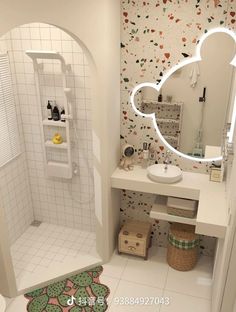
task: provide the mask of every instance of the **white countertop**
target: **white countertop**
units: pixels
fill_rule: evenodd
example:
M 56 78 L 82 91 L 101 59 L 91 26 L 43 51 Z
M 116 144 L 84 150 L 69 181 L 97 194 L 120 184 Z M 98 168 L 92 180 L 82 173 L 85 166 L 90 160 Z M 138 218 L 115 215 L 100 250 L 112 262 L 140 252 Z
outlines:
M 147 193 L 171 196 L 199 200 L 198 211 L 196 219 L 196 233 L 211 236 L 223 238 L 225 234 L 228 223 L 228 213 L 225 187 L 225 183 L 221 183 L 209 181 L 209 176 L 210 175 L 190 172 L 183 172 L 183 177 L 181 181 L 173 184 L 168 184 L 153 182 L 147 176 L 147 171 L 139 166 L 135 166 L 133 171 L 127 171 L 117 168 L 111 176 L 111 184 L 113 188 L 130 190 Z

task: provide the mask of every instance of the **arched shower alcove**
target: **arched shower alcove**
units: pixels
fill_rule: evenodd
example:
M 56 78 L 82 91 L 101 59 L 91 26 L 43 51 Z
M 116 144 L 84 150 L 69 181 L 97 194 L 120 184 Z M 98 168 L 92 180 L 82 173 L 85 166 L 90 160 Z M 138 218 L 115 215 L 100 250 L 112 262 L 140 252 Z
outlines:
M 4 144 L 13 145 L 17 141 L 16 154 L 8 155 L 7 162 L 2 162 L 0 170 L 1 180 L 1 243 L 0 258 L 5 264 L 5 271 L 0 273 L 8 282 L 3 294 L 11 296 L 24 291 L 72 273 L 101 263 L 106 256 L 100 242 L 104 240 L 105 221 L 107 217 L 101 209 L 102 203 L 100 139 L 96 128 L 99 123 L 97 112 L 98 93 L 96 67 L 91 53 L 76 36 L 55 26 L 43 23 L 30 23 L 14 28 L 0 39 L 0 51 L 5 57 L 12 82 L 12 98 L 15 109 L 15 120 L 6 130 L 14 133 L 13 139 L 1 143 L 4 150 Z M 65 115 L 66 122 L 51 120 L 46 109 L 49 100 L 52 107 L 58 106 L 60 118 Z M 64 142 L 60 144 L 53 144 L 52 139 L 58 133 Z M 9 136 L 7 131 L 3 137 Z

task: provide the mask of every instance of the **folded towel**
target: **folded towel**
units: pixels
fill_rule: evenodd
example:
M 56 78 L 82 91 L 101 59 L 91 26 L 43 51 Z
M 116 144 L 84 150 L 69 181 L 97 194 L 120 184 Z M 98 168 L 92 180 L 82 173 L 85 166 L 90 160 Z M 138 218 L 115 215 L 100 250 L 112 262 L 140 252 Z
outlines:
M 189 78 L 190 78 L 190 85 L 193 89 L 195 87 L 197 83 L 198 77 L 200 74 L 199 66 L 198 62 L 195 62 L 192 67 Z

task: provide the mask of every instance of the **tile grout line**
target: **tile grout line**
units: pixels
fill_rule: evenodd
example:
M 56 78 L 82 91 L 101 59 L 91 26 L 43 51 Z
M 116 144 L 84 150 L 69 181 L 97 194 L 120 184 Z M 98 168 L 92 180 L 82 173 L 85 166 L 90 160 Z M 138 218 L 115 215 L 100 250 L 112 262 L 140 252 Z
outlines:
M 198 296 L 195 296 L 181 292 L 171 290 L 167 289 L 165 289 L 166 291 L 175 293 L 176 294 L 182 295 L 198 299 L 206 300 L 207 301 L 211 301 L 211 298 L 206 298 Z
M 110 306 L 108 309 L 108 312 L 109 312 L 112 306 L 115 296 L 115 295 L 117 292 L 117 290 L 119 286 L 122 279 L 122 275 L 127 266 L 128 262 L 128 259 L 126 259 L 126 262 L 124 266 L 122 271 L 121 272 L 120 277 L 116 280 L 118 280 L 117 286 L 115 287 L 114 294 L 111 301 Z M 115 277 L 111 277 L 110 275 L 110 278 L 114 278 L 115 280 Z
M 39 252 L 41 249 L 41 254 L 36 256 L 36 255 L 35 251 L 33 255 L 26 252 L 30 259 L 29 261 L 27 260 L 23 260 L 21 259 L 25 257 L 25 255 L 21 255 L 20 259 L 15 259 L 14 272 L 20 271 L 16 274 L 17 276 L 17 282 L 19 283 L 22 277 L 22 275 L 27 274 L 32 274 L 37 273 L 37 269 L 44 268 L 42 269 L 48 268 L 55 260 L 56 262 L 55 257 L 49 257 L 49 259 L 47 253 L 48 255 L 49 250 L 39 247 L 38 250 Z M 55 226 L 48 225 L 45 223 L 43 224 L 47 227 L 46 230 L 47 231 L 51 233 L 56 233 L 56 228 L 61 227 L 57 225 Z M 41 230 L 40 232 L 36 230 L 35 229 L 34 234 L 36 233 L 35 237 L 32 241 L 32 243 L 37 243 L 38 239 L 41 235 Z M 60 256 L 65 258 L 65 253 L 64 249 L 68 250 L 72 248 L 67 248 L 64 246 L 58 246 L 59 250 L 61 250 Z M 22 250 L 22 247 L 26 247 L 29 248 L 28 246 L 24 246 L 24 241 L 21 241 L 21 243 L 18 243 L 19 247 L 14 253 L 18 253 L 16 252 Z M 80 246 L 79 247 L 79 254 L 81 254 L 80 250 L 82 250 L 84 246 L 84 242 L 81 242 Z M 29 265 L 34 266 L 34 270 L 28 270 L 27 267 Z M 35 262 L 32 262 L 31 259 L 33 257 L 37 257 L 39 259 Z M 25 267 L 18 267 L 17 263 L 18 264 L 22 264 L 23 262 L 25 263 Z M 42 263 L 43 259 L 47 259 L 48 263 Z M 53 245 L 52 242 L 47 244 L 49 247 Z M 59 262 L 63 263 L 65 259 L 63 259 Z M 51 254 L 55 255 L 56 253 L 55 252 L 51 252 Z M 67 238 L 62 241 L 67 242 Z M 46 238 L 51 236 L 50 235 L 46 235 Z M 87 234 L 86 239 L 88 239 L 89 235 L 88 236 Z M 75 258 L 76 257 L 72 255 L 71 257 Z M 59 240 L 61 239 L 59 236 Z M 56 238 L 55 241 L 57 241 Z M 30 232 L 32 235 L 31 231 Z
M 124 281 L 134 284 L 153 288 L 160 290 L 164 290 L 163 289 L 162 287 L 152 286 L 152 285 L 139 282 L 129 280 L 125 279 L 121 279 Z
M 164 294 L 166 289 L 167 281 L 169 273 L 169 266 L 167 262 L 167 269 L 166 276 L 164 284 L 164 287 L 162 289 L 162 296 L 164 299 Z M 162 305 L 160 305 L 159 310 L 159 312 L 161 312 L 162 309 Z

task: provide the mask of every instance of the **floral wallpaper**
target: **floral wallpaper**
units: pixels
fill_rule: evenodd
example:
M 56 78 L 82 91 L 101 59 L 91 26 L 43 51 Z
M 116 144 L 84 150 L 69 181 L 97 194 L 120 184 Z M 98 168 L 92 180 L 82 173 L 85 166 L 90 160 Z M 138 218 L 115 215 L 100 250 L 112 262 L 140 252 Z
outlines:
M 121 144 L 127 142 L 134 145 L 136 153 L 136 162 L 140 161 L 143 142 L 151 143 L 156 152 L 158 162 L 163 162 L 163 157 L 165 153 L 165 148 L 157 136 L 150 119 L 139 116 L 133 111 L 129 100 L 130 92 L 135 85 L 144 82 L 151 82 L 158 83 L 167 70 L 181 61 L 194 55 L 196 46 L 200 37 L 211 28 L 224 27 L 234 30 L 236 26 L 236 0 L 122 0 L 121 5 L 121 126 Z M 121 216 L 122 223 L 128 218 L 146 219 L 154 201 L 154 195 L 123 191 L 122 195 Z M 193 162 L 172 154 L 171 161 L 185 171 L 193 171 L 207 174 L 208 165 L 200 162 Z M 155 243 L 162 246 L 166 246 L 166 234 L 168 230 L 168 222 L 154 222 L 152 236 Z M 213 255 L 214 239 L 204 237 L 200 248 L 208 255 Z

